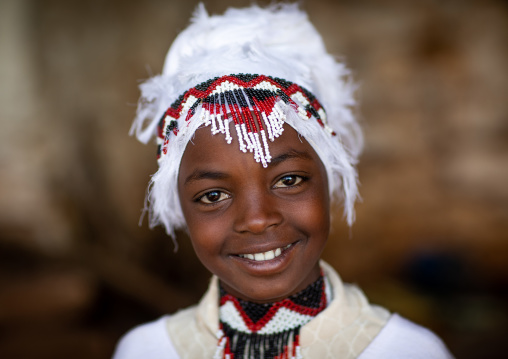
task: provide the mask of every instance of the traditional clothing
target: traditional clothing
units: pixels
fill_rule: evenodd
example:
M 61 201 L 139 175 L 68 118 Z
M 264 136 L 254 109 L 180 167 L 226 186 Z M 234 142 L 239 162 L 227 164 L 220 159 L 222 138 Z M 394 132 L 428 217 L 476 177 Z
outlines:
M 452 357 L 441 340 L 432 332 L 380 307 L 369 304 L 363 292 L 354 286 L 343 283 L 337 273 L 325 263 L 321 261 L 321 267 L 330 284 L 333 299 L 325 309 L 300 329 L 300 341 L 302 358 L 341 358 L 377 359 L 381 358 L 438 359 L 448 359 Z M 118 345 L 113 359 L 194 359 L 213 358 L 217 350 L 217 334 L 219 330 L 219 293 L 218 278 L 214 277 L 207 292 L 199 304 L 136 328 L 125 335 Z

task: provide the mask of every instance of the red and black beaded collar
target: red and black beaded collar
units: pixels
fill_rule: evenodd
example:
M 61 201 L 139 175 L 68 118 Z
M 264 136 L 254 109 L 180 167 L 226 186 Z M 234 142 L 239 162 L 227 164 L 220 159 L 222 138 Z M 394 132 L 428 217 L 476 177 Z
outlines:
M 220 337 L 216 357 L 234 359 L 247 357 L 252 359 L 293 358 L 301 358 L 299 339 L 300 328 L 325 309 L 328 303 L 325 288 L 325 281 L 322 274 L 319 279 L 300 292 L 285 299 L 274 303 L 266 303 L 262 304 L 241 300 L 227 293 L 221 286 L 220 291 Z

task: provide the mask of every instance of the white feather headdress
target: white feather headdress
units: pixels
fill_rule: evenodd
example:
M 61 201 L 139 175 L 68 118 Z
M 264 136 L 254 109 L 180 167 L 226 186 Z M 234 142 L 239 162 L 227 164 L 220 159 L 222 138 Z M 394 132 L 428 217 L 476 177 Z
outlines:
M 342 201 L 347 222 L 351 225 L 354 220 L 354 203 L 358 195 L 357 184 L 356 162 L 362 146 L 361 132 L 352 112 L 354 85 L 348 80 L 349 72 L 344 66 L 327 53 L 321 37 L 305 15 L 296 4 L 280 4 L 265 8 L 254 6 L 242 9 L 229 9 L 222 15 L 209 16 L 201 3 L 195 12 L 190 25 L 177 36 L 167 55 L 162 74 L 149 79 L 140 86 L 142 92 L 135 121 L 131 130 L 144 143 L 157 136 L 159 122 L 169 108 L 182 94 L 199 84 L 211 79 L 232 74 L 258 74 L 286 80 L 308 90 L 317 98 L 326 111 L 328 125 L 337 134 L 333 136 L 315 121 L 301 121 L 294 106 L 282 104 L 286 121 L 310 143 L 321 159 L 327 171 L 330 193 Z M 174 237 L 174 229 L 186 227 L 177 192 L 177 177 L 181 159 L 186 146 L 194 132 L 203 122 L 193 119 L 184 127 L 182 122 L 188 117 L 184 113 L 175 123 L 181 131 L 164 145 L 166 154 L 159 162 L 159 169 L 151 179 L 148 201 L 151 227 L 163 223 L 168 234 Z

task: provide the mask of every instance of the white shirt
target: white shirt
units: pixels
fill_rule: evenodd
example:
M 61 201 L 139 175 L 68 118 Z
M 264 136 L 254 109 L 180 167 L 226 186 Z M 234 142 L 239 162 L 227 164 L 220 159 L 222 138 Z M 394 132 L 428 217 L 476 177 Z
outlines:
M 442 341 L 431 331 L 397 315 L 393 314 L 381 331 L 360 355 L 357 359 L 394 359 L 398 358 L 411 359 L 449 359 L 453 358 Z M 124 336 L 118 344 L 113 359 L 180 359 L 172 343 L 165 323 L 169 316 L 163 316 L 157 320 L 134 328 Z

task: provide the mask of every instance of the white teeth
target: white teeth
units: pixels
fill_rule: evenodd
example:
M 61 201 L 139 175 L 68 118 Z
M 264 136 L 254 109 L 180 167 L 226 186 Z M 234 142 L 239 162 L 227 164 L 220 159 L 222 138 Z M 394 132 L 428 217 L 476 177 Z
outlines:
M 248 254 L 244 254 L 238 255 L 241 257 L 257 261 L 262 261 L 271 260 L 281 255 L 283 250 L 287 249 L 292 245 L 290 244 L 282 248 L 279 248 L 262 253 Z
M 262 253 L 258 253 L 254 254 L 254 260 L 259 261 L 261 261 L 265 260 L 264 254 Z

